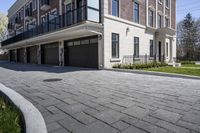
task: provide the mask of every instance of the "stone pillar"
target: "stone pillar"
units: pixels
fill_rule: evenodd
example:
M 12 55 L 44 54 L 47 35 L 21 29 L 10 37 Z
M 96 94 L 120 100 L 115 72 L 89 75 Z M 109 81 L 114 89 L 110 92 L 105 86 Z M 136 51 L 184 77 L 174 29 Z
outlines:
M 64 66 L 65 65 L 64 60 L 64 41 L 62 40 L 63 41 L 59 41 L 59 66 Z
M 172 39 L 170 39 L 169 50 L 170 51 L 169 54 L 169 62 L 173 62 L 173 48 Z
M 98 35 L 98 69 L 103 69 L 104 67 L 104 39 L 103 35 Z
M 37 56 L 38 64 L 42 64 L 41 57 L 41 45 L 38 45 L 37 54 Z

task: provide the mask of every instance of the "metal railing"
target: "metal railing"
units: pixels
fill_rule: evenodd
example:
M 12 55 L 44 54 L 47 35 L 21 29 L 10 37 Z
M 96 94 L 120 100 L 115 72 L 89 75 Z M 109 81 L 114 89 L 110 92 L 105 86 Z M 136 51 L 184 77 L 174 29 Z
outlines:
M 49 20 L 46 22 L 39 25 L 32 26 L 32 28 L 26 31 L 8 39 L 2 42 L 1 41 L 2 46 L 5 46 L 10 44 L 13 43 L 27 39 L 40 35 L 50 32 L 56 31 L 62 28 L 70 26 L 83 22 L 87 20 L 87 6 L 83 6 L 81 7 L 67 12 L 62 15 L 58 15 L 53 18 L 54 19 Z

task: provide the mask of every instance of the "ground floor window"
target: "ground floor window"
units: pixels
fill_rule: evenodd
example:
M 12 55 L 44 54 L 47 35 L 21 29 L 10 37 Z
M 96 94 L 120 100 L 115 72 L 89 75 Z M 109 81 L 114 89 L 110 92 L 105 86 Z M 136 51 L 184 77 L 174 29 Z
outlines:
M 150 40 L 150 57 L 153 57 L 153 40 Z
M 169 47 L 168 43 L 166 43 L 166 57 L 168 57 L 168 53 L 169 51 L 168 47 Z
M 119 58 L 119 34 L 113 33 L 112 34 L 112 58 Z
M 139 38 L 138 37 L 134 37 L 134 57 L 139 58 Z

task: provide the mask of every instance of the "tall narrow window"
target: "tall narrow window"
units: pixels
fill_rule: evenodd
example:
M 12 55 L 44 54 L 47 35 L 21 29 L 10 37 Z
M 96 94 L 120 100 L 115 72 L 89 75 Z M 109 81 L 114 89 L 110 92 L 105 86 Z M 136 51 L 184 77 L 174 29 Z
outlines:
M 36 0 L 32 0 L 32 9 L 33 11 L 36 10 L 37 4 L 36 5 Z
M 139 58 L 139 38 L 138 37 L 134 37 L 134 57 Z
M 158 15 L 158 28 L 161 28 L 162 26 L 162 16 L 160 15 Z
M 139 23 L 139 4 L 136 2 L 134 2 L 134 14 L 133 12 L 134 16 L 133 19 L 134 17 L 134 22 L 137 23 Z
M 112 34 L 112 58 L 119 58 L 119 34 L 113 33 Z
M 112 0 L 112 15 L 118 17 L 119 17 L 119 0 Z
M 166 44 L 166 57 L 168 57 L 168 56 L 169 48 L 168 50 L 169 46 L 167 42 Z
M 169 0 L 165 0 L 165 3 L 166 7 L 169 7 Z
M 167 18 L 165 18 L 165 27 L 169 27 L 169 19 Z
M 151 10 L 149 10 L 149 26 L 153 27 L 153 20 L 154 22 L 153 17 L 153 11 Z
M 150 57 L 153 57 L 153 40 L 150 40 Z

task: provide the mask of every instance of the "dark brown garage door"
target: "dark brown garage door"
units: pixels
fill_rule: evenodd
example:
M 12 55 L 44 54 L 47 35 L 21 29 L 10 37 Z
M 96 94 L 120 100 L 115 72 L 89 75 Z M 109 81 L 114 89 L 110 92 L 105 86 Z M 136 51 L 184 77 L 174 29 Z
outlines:
M 16 50 L 10 50 L 10 61 L 12 62 L 16 62 Z
M 73 41 L 71 41 L 65 42 L 65 65 L 68 66 L 88 67 L 91 68 L 98 68 L 98 42 L 96 37 L 94 38 L 87 38 L 79 40 Z
M 19 49 L 17 49 L 17 61 L 21 63 L 24 63 L 24 57 L 25 49 L 23 48 Z
M 42 52 L 41 50 L 42 54 L 42 64 L 57 65 L 59 65 L 59 47 L 58 43 L 54 43 L 50 44 L 42 45 L 41 48 Z
M 31 46 L 33 47 L 28 47 L 27 50 L 27 62 L 33 64 L 37 64 L 38 63 L 37 58 L 37 54 L 38 46 Z

